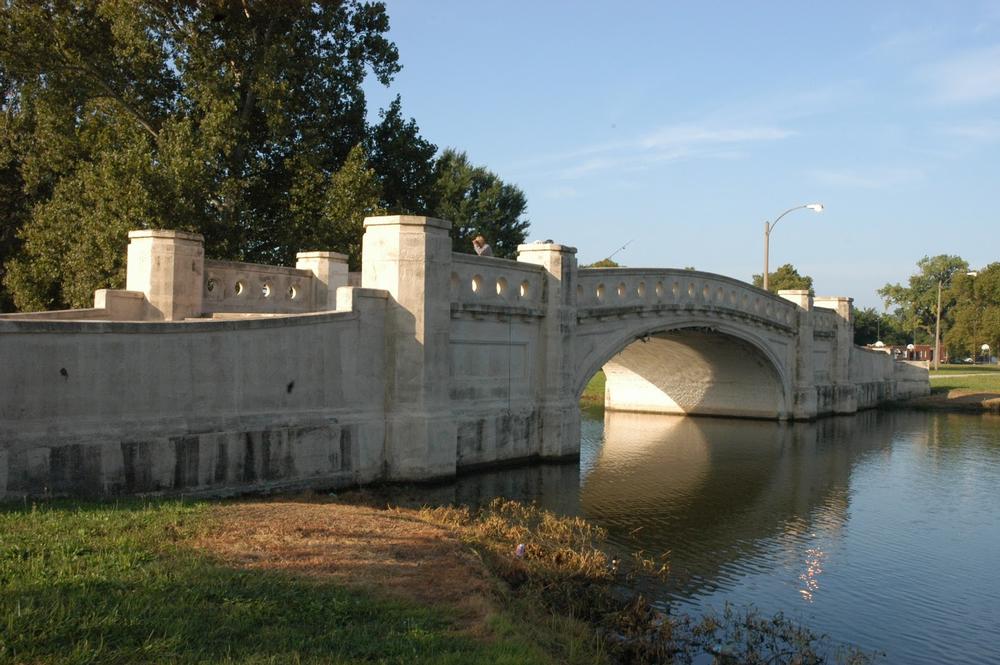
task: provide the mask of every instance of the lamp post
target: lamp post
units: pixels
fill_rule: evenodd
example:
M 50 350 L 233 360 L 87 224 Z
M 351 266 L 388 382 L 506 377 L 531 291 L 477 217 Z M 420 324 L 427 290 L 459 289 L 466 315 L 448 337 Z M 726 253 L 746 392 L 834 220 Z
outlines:
M 764 261 L 763 284 L 764 290 L 768 290 L 769 282 L 769 238 L 771 232 L 781 218 L 794 211 L 802 209 L 809 209 L 817 213 L 822 212 L 824 208 L 823 204 L 817 203 L 812 203 L 793 207 L 783 212 L 772 223 L 765 220 L 764 243 Z
M 938 282 L 937 305 L 937 309 L 935 331 L 935 345 L 933 353 L 934 365 L 935 370 L 939 370 L 940 334 L 941 302 L 942 281 L 939 278 Z

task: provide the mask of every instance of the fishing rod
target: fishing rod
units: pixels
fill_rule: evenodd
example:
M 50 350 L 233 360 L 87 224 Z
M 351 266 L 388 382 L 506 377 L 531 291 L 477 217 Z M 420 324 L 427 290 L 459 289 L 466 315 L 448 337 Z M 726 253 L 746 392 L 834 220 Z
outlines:
M 611 260 L 613 257 L 615 255 L 626 248 L 630 244 L 635 240 L 635 238 L 631 239 L 619 248 L 613 252 L 607 257 L 603 260 Z

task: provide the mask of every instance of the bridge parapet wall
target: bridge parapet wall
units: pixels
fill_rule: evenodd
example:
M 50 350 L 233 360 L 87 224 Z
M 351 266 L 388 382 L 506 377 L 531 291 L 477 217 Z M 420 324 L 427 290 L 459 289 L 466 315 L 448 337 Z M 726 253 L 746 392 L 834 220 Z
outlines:
M 522 313 L 543 316 L 546 297 L 546 272 L 543 267 L 494 257 L 483 257 L 453 252 L 451 263 L 450 287 L 449 292 L 452 311 L 502 312 L 508 314 Z
M 349 288 L 350 311 L 231 321 L 134 322 L 38 320 L 0 320 L 0 462 L 0 498 L 27 495 L 96 495 L 176 492 L 217 494 L 252 489 L 337 486 L 372 480 L 381 473 L 384 430 L 384 355 L 382 347 L 386 294 Z
M 204 265 L 204 281 L 201 314 L 206 315 L 217 313 L 302 313 L 316 311 L 316 278 L 312 271 L 287 267 L 215 260 L 205 260 Z
M 660 270 L 638 269 L 615 269 L 598 268 L 580 270 L 576 298 L 580 316 L 599 316 L 603 313 L 612 313 L 620 309 L 634 310 L 644 308 L 671 307 L 709 309 L 729 312 L 787 328 L 796 325 L 796 307 L 782 298 L 761 291 L 744 282 L 718 275 L 696 271 L 677 269 Z

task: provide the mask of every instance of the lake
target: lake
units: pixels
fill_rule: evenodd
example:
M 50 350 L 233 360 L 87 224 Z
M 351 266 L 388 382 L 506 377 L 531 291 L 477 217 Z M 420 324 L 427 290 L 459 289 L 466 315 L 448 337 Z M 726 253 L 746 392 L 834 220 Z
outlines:
M 533 501 L 558 513 L 583 516 L 608 530 L 610 546 L 623 552 L 641 550 L 651 556 L 670 551 L 671 578 L 648 593 L 675 611 L 721 610 L 727 601 L 742 607 L 750 603 L 767 615 L 779 612 L 839 643 L 885 652 L 889 663 L 1000 663 L 1000 417 L 903 411 L 873 411 L 803 423 L 592 412 L 584 414 L 580 463 L 539 465 L 463 476 L 442 490 L 450 500 L 477 506 L 497 496 Z

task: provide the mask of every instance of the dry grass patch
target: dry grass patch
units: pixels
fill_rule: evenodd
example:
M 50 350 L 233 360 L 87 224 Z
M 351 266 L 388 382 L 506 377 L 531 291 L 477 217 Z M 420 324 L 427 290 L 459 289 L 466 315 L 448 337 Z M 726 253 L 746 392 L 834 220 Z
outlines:
M 474 552 L 446 528 L 423 521 L 401 509 L 380 510 L 371 506 L 316 502 L 304 499 L 239 503 L 219 507 L 214 513 L 213 524 L 196 540 L 196 545 L 219 556 L 229 565 L 256 570 L 278 570 L 300 575 L 319 578 L 448 610 L 454 612 L 461 631 L 481 637 L 485 636 L 488 618 L 496 612 L 491 597 L 490 576 Z

